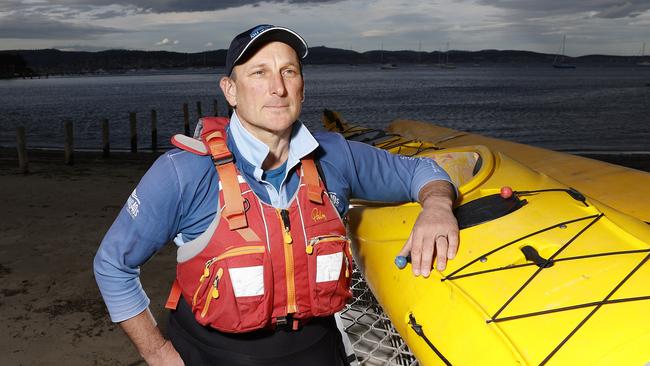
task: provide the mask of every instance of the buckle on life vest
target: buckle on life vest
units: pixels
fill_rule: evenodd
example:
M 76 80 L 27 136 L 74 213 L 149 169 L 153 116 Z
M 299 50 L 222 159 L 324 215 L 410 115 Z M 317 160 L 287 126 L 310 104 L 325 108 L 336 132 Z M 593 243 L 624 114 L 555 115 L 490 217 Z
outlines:
M 299 330 L 304 323 L 305 323 L 298 319 L 293 318 L 292 314 L 288 314 L 288 315 L 274 318 L 274 324 L 276 329 L 282 329 L 295 331 Z
M 212 160 L 215 165 L 218 166 L 226 164 L 233 162 L 233 156 L 230 152 L 226 152 L 221 154 L 212 156 Z

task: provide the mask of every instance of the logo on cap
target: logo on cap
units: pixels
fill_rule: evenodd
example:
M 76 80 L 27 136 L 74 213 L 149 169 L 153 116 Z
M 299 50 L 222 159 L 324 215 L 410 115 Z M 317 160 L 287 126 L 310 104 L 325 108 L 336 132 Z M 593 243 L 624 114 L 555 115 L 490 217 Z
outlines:
M 271 25 L 262 25 L 255 27 L 251 32 L 249 36 L 251 37 L 249 38 L 255 38 L 257 35 L 266 30 L 274 27 Z

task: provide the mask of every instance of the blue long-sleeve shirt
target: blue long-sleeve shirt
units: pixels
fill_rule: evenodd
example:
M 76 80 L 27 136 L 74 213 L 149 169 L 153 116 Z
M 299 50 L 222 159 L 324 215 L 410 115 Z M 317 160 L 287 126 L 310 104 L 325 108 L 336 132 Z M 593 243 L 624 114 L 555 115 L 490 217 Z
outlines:
M 95 277 L 113 322 L 124 321 L 140 313 L 148 307 L 149 300 L 139 281 L 140 267 L 157 251 L 172 239 L 179 247 L 198 236 L 211 224 L 219 206 L 219 182 L 217 173 L 210 156 L 199 156 L 176 148 L 160 156 L 144 176 L 130 196 L 103 240 L 94 259 Z M 259 198 L 263 201 L 279 208 L 286 208 L 298 187 L 299 178 L 295 171 L 301 158 L 311 153 L 320 162 L 330 198 L 342 217 L 347 213 L 350 198 L 390 202 L 416 201 L 421 188 L 430 181 L 442 179 L 451 183 L 448 175 L 432 159 L 403 157 L 357 142 L 345 140 L 341 135 L 333 133 L 318 133 L 313 135 L 299 121 L 294 124 L 284 178 L 277 189 L 263 178 L 262 164 L 269 151 L 268 147 L 249 133 L 233 113 L 228 132 L 228 145 L 234 155 L 236 166 Z

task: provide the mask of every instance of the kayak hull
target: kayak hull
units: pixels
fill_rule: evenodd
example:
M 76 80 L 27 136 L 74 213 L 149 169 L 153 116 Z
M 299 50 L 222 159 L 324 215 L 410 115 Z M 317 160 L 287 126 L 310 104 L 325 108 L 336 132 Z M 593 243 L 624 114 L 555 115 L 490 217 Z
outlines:
M 650 336 L 650 318 L 646 314 L 650 303 L 648 299 L 600 305 L 585 305 L 610 300 L 619 300 L 650 295 L 650 266 L 643 264 L 624 284 L 619 284 L 649 255 L 650 227 L 636 219 L 619 213 L 595 201 L 587 200 L 585 204 L 560 191 L 521 196 L 527 203 L 519 209 L 502 217 L 461 230 L 459 253 L 443 273 L 434 271 L 429 278 L 413 277 L 409 266 L 400 271 L 392 262 L 406 240 L 421 208 L 416 204 L 387 206 L 359 205 L 350 210 L 350 231 L 356 263 L 360 266 L 369 286 L 398 331 L 422 365 L 445 365 L 444 360 L 411 328 L 410 315 L 421 325 L 429 340 L 448 362 L 455 365 L 604 365 L 614 359 L 619 364 L 646 364 L 650 359 L 647 348 L 632 347 Z M 484 158 L 476 183 L 461 186 L 461 205 L 497 193 L 502 186 L 511 186 L 516 192 L 565 187 L 551 178 L 530 170 L 504 155 L 485 156 L 487 149 L 479 149 Z M 526 260 L 522 246 L 534 247 L 543 259 L 554 257 L 554 266 L 542 268 Z M 529 315 L 536 312 L 551 312 L 543 315 Z M 552 311 L 573 306 L 573 310 Z M 604 255 L 615 252 L 628 254 Z M 521 319 L 507 319 L 524 315 Z

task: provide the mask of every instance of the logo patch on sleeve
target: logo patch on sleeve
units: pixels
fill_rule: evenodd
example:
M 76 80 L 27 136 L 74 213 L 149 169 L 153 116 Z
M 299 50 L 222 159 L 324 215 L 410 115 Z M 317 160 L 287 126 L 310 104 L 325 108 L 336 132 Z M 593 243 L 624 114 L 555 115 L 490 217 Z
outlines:
M 137 195 L 135 188 L 134 190 L 129 197 L 127 201 L 127 209 L 132 218 L 136 218 L 139 212 L 140 201 Z

